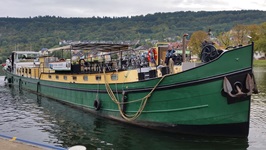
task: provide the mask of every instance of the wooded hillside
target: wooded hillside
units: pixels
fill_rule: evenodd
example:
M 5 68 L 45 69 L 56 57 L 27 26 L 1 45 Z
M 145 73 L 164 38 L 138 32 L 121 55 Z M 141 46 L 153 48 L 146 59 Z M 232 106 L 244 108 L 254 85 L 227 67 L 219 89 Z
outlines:
M 11 17 L 0 18 L 0 63 L 5 60 L 6 56 L 10 54 L 12 50 L 33 50 L 37 51 L 43 48 L 50 48 L 58 45 L 59 42 L 63 40 L 84 41 L 111 41 L 142 40 L 142 44 L 145 39 L 157 40 L 162 41 L 166 39 L 174 41 L 177 40 L 185 33 L 189 33 L 190 35 L 194 32 L 199 30 L 208 31 L 210 28 L 215 36 L 222 32 L 230 30 L 234 26 L 238 24 L 248 25 L 253 24 L 260 24 L 266 21 L 266 11 L 248 10 L 244 10 L 242 11 L 228 11 L 206 12 L 205 11 L 195 12 L 188 11 L 188 12 L 161 13 L 149 14 L 144 16 L 124 17 L 111 18 L 107 17 L 77 18 L 66 18 L 51 16 L 41 16 L 30 18 L 9 18 Z

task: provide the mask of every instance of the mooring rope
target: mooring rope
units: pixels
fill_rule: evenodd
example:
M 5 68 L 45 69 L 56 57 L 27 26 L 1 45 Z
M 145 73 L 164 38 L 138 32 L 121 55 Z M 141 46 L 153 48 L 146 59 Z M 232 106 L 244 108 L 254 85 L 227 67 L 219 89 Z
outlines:
M 108 94 L 113 102 L 117 104 L 118 106 L 119 111 L 121 115 L 125 120 L 130 121 L 137 119 L 141 114 L 144 109 L 146 105 L 147 101 L 154 91 L 164 78 L 167 75 L 162 76 L 161 78 L 148 94 L 142 98 L 135 100 L 134 100 L 130 102 L 119 102 L 116 97 L 111 88 L 106 78 L 106 76 L 105 69 L 102 71 L 104 72 L 105 86 Z M 121 106 L 121 105 L 129 103 L 138 102 L 136 101 L 141 101 L 141 102 L 140 106 L 138 110 L 135 114 L 131 115 L 125 114 L 122 109 Z

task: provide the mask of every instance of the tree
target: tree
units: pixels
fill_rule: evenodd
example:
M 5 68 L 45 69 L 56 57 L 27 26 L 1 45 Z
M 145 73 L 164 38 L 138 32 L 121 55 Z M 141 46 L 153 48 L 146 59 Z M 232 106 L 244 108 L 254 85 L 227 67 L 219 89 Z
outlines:
M 118 41 L 133 40 L 137 39 L 142 40 L 149 38 L 152 40 L 156 40 L 161 41 L 169 37 L 174 37 L 183 33 L 192 33 L 196 31 L 212 28 L 215 33 L 228 31 L 236 24 L 259 24 L 266 20 L 266 11 L 249 10 L 245 11 L 222 11 L 210 12 L 202 11 L 194 12 L 188 11 L 190 12 L 158 13 L 138 16 L 126 17 L 115 17 L 111 18 L 107 17 L 77 18 L 67 18 L 51 16 L 41 16 L 26 18 L 20 18 L 0 17 L 0 47 L 2 50 L 0 56 L 5 56 L 3 50 L 11 52 L 17 43 L 17 50 L 27 50 L 25 49 L 39 50 L 44 47 L 50 48 L 56 45 L 60 40 L 87 41 Z M 253 41 L 257 41 L 261 35 L 254 36 L 249 33 L 246 33 L 251 36 Z M 243 39 L 243 43 L 241 41 L 241 38 L 235 38 L 241 42 L 235 42 L 238 44 L 244 44 L 249 39 Z M 246 35 L 242 37 L 247 38 Z
M 261 38 L 255 42 L 255 51 L 259 51 L 266 52 L 266 36 L 265 38 Z
M 192 54 L 200 55 L 199 54 L 201 53 L 202 47 L 202 43 L 205 41 L 209 41 L 209 37 L 207 33 L 207 32 L 200 30 L 201 31 L 197 31 L 193 33 L 188 44 L 189 48 L 192 50 Z
M 220 33 L 218 37 L 217 37 L 221 44 L 220 46 L 224 47 L 225 48 L 231 46 L 232 44 L 230 32 L 223 32 L 221 33 Z
M 266 22 L 262 23 L 260 26 L 258 40 L 254 41 L 255 45 L 255 51 L 261 51 L 266 52 Z
M 233 37 L 234 45 L 246 45 L 248 43 L 249 39 L 247 38 L 248 34 L 247 26 L 246 25 L 238 24 L 234 26 L 231 31 L 232 37 Z
M 247 26 L 248 34 L 248 35 L 250 39 L 249 44 L 251 41 L 255 41 L 259 39 L 260 33 L 260 26 L 255 24 L 251 25 L 249 25 Z

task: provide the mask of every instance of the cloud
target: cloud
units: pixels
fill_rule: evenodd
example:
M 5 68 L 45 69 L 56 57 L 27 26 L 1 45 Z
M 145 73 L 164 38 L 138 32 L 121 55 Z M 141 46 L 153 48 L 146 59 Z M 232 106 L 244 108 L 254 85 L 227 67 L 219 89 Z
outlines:
M 3 17 L 9 16 L 12 17 L 16 17 L 43 16 L 48 15 L 52 16 L 73 17 L 84 17 L 101 16 L 99 17 L 107 16 L 111 17 L 116 16 L 131 16 L 151 14 L 158 12 L 165 12 L 188 11 L 205 11 L 228 10 L 239 10 L 243 9 L 262 10 L 266 10 L 266 0 L 259 1 L 257 0 L 242 0 L 241 2 L 232 0 L 222 0 L 224 1 L 216 0 L 155 0 L 151 1 L 145 0 L 84 0 L 5 0 L 0 0 L 1 3 L 0 8 L 0 15 Z

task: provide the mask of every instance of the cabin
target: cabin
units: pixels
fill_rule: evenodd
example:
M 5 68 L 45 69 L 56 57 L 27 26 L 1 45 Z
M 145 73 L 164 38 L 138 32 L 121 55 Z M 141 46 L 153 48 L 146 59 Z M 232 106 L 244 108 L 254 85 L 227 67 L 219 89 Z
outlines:
M 163 76 L 169 74 L 177 73 L 195 66 L 193 62 L 192 66 L 189 61 L 191 57 L 190 51 L 185 51 L 185 59 L 183 62 L 182 50 L 175 49 L 171 47 L 169 50 L 169 43 L 159 43 L 153 47 L 146 51 L 133 49 L 129 45 L 125 44 L 90 43 L 80 43 L 62 47 L 49 49 L 41 52 L 18 52 L 16 51 L 12 53 L 14 63 L 13 72 L 18 75 L 33 78 L 47 80 L 55 80 L 59 82 L 92 83 L 104 82 L 103 77 L 104 74 L 110 76 L 110 83 L 129 82 L 134 82 Z

